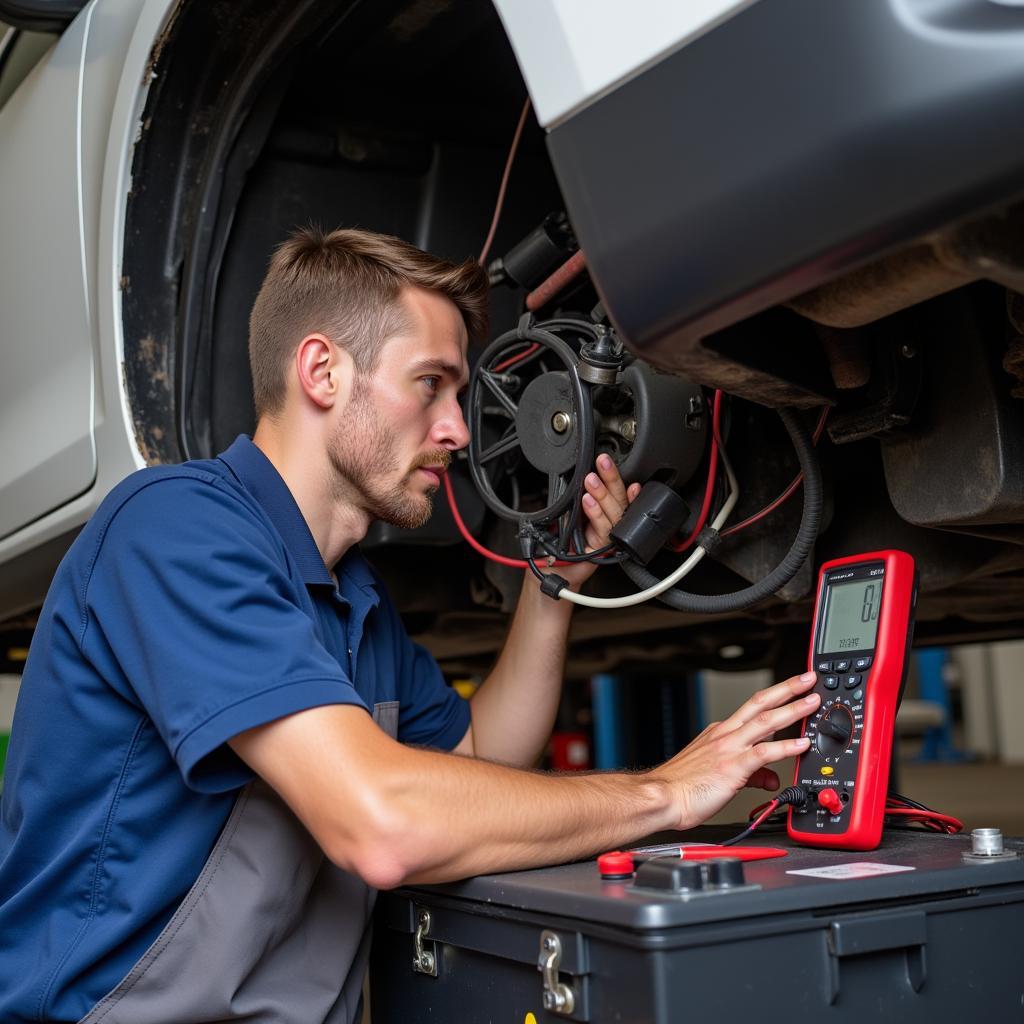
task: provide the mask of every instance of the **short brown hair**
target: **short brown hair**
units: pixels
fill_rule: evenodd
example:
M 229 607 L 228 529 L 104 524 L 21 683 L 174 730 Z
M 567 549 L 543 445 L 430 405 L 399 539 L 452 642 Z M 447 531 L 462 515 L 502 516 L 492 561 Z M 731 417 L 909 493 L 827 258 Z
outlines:
M 312 225 L 295 231 L 275 251 L 250 316 L 249 352 L 257 417 L 278 412 L 284 401 L 287 363 L 301 338 L 318 330 L 349 351 L 359 373 L 370 373 L 375 368 L 384 342 L 404 326 L 404 313 L 399 300 L 402 287 L 418 286 L 448 297 L 461 311 L 471 341 L 485 338 L 487 330 L 489 284 L 485 270 L 475 259 L 455 264 L 425 252 L 399 238 L 356 229 L 339 229 L 328 232 Z

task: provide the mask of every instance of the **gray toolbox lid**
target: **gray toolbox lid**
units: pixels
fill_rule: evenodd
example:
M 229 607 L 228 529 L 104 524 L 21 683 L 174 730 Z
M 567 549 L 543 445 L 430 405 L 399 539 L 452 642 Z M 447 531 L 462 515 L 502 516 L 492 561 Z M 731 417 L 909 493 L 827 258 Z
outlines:
M 482 876 L 455 883 L 401 890 L 409 894 L 420 893 L 429 903 L 431 894 L 476 904 L 481 909 L 503 907 L 643 931 L 797 911 L 834 910 L 839 906 L 855 911 L 860 904 L 873 906 L 969 896 L 1007 886 L 1019 893 L 1024 880 L 1024 839 L 1006 839 L 1006 850 L 1019 854 L 1016 858 L 981 863 L 965 861 L 963 854 L 971 850 L 970 836 L 888 831 L 880 848 L 870 852 L 839 852 L 795 846 L 784 834 L 749 839 L 744 846 L 772 846 L 787 849 L 786 857 L 744 863 L 745 886 L 686 896 L 637 887 L 630 881 L 603 881 L 593 860 L 562 866 Z M 672 838 L 675 843 L 714 843 L 735 834 L 735 827 L 707 827 Z M 794 874 L 809 869 L 817 874 Z

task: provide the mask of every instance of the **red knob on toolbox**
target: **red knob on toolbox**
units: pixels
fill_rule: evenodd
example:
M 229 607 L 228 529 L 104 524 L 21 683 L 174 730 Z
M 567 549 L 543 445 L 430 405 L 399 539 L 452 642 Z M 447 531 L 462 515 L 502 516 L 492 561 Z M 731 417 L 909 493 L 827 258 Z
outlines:
M 818 803 L 833 815 L 839 814 L 842 809 L 842 803 L 838 794 L 834 789 L 828 788 L 818 791 Z
M 619 880 L 629 878 L 634 874 L 634 858 L 629 852 L 613 851 L 599 856 L 596 861 L 602 880 Z

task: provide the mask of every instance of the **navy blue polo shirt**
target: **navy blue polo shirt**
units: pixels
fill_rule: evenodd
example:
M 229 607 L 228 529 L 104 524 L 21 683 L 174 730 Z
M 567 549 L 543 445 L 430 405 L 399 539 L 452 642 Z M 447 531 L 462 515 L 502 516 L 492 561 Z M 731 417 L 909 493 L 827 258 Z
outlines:
M 447 687 L 432 656 L 410 641 L 379 580 L 355 548 L 335 567 L 336 585 L 291 494 L 273 466 L 248 438 L 241 437 L 220 458 L 142 470 L 121 483 L 106 498 L 61 563 L 40 617 L 24 672 L 7 761 L 0 831 L 0 1021 L 76 1021 L 120 981 L 156 937 L 196 878 L 251 771 L 225 743 L 239 732 L 317 705 L 399 703 L 399 740 L 451 750 L 469 726 L 468 705 Z

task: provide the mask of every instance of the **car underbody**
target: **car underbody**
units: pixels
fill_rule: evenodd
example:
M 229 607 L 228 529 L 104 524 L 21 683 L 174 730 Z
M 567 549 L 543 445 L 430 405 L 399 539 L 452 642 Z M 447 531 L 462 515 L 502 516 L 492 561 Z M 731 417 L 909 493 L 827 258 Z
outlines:
M 708 618 L 651 603 L 613 612 L 579 609 L 574 620 L 570 661 L 576 674 L 653 666 L 799 668 L 805 656 L 815 566 L 828 558 L 887 547 L 910 551 L 920 571 L 916 642 L 944 644 L 1024 636 L 1024 325 L 1023 177 L 1005 159 L 980 188 L 958 181 L 917 211 L 877 223 L 870 187 L 819 214 L 815 166 L 850 188 L 850 177 L 886 174 L 880 139 L 854 134 L 817 166 L 803 126 L 789 126 L 806 159 L 796 177 L 768 154 L 755 132 L 722 166 L 719 194 L 674 163 L 667 139 L 712 162 L 711 144 L 684 131 L 661 131 L 675 108 L 650 92 L 650 119 L 626 127 L 628 90 L 659 88 L 649 73 L 545 133 L 528 117 L 491 253 L 504 255 L 551 215 L 565 212 L 591 267 L 551 301 L 549 314 L 586 316 L 601 301 L 635 356 L 726 396 L 723 438 L 741 487 L 734 520 L 749 518 L 784 491 L 799 467 L 775 408 L 797 408 L 810 429 L 829 411 L 816 449 L 825 484 L 825 511 L 813 559 L 778 596 L 742 613 Z M 502 169 L 527 92 L 513 52 L 490 0 L 337 3 L 253 0 L 244 4 L 183 3 L 152 52 L 148 97 L 134 151 L 122 266 L 124 377 L 138 447 L 150 464 L 208 457 L 254 426 L 246 348 L 248 314 L 272 249 L 295 225 L 354 226 L 395 234 L 454 260 L 477 254 L 488 230 Z M 377 525 L 363 547 L 385 576 L 415 639 L 425 643 L 452 675 L 481 671 L 500 647 L 522 572 L 485 562 L 464 546 L 440 501 L 432 522 L 415 533 Z M 800 490 L 779 509 L 723 543 L 687 580 L 693 591 L 720 595 L 764 577 L 787 552 L 800 519 Z M 459 503 L 470 529 L 493 550 L 516 553 L 515 527 L 488 512 L 456 462 Z M 506 281 L 493 289 L 492 336 L 516 326 L 527 289 Z M 720 124 L 746 99 L 725 89 L 700 101 Z M 633 584 L 611 567 L 597 573 L 594 594 L 625 594 Z M 713 59 L 726 34 L 719 29 L 688 59 L 687 73 Z M 691 506 L 700 505 L 707 460 L 678 489 Z M 630 168 L 644 168 L 651 209 L 627 180 Z M 829 252 L 800 251 L 799 240 L 815 234 L 831 239 Z M 760 209 L 767 208 L 790 233 L 770 235 Z M 681 99 L 679 121 L 705 116 L 690 99 Z M 711 271 L 734 264 L 731 293 Z M 766 0 L 748 13 L 766 18 L 781 6 Z M 896 194 L 874 195 L 883 214 Z M 833 137 L 822 123 L 818 149 Z M 813 5 L 788 4 L 808 17 Z

